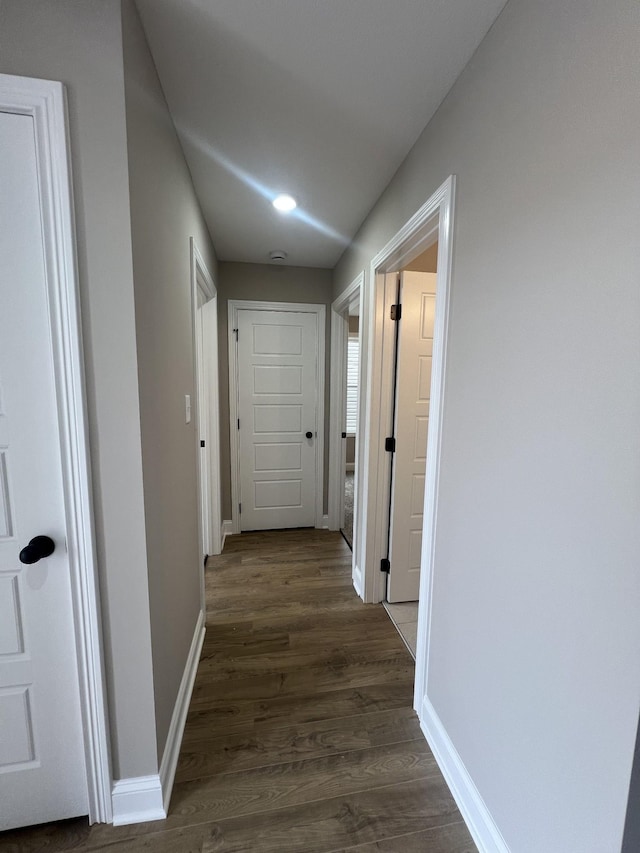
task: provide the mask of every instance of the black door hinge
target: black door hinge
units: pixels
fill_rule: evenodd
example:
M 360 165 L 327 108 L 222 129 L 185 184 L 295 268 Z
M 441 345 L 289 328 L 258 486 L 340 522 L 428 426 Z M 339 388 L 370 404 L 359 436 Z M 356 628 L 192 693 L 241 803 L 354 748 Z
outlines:
M 380 568 L 381 572 L 389 574 L 390 572 L 390 560 L 387 558 L 382 558 L 380 564 Z
M 391 320 L 397 321 L 401 319 L 402 310 L 402 306 L 399 302 L 391 306 L 390 315 Z
M 205 447 L 205 440 L 201 440 L 200 443 L 200 447 L 203 448 Z
M 238 417 L 237 424 L 237 428 L 239 431 L 240 427 L 240 420 Z
M 242 505 L 243 504 L 239 503 L 239 514 L 243 513 L 242 512 Z
M 396 449 L 396 442 L 395 437 L 387 437 L 385 440 L 385 452 L 395 453 Z
M 346 432 L 342 432 L 342 434 L 341 434 L 343 439 L 345 439 L 347 437 L 347 433 Z

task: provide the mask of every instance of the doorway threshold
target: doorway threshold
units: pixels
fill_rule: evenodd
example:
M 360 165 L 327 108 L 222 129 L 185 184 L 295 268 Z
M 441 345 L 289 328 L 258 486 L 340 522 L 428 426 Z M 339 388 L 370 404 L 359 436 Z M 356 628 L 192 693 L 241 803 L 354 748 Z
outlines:
M 351 542 L 343 529 L 340 529 L 340 532 L 344 540 L 348 546 L 351 551 L 353 552 L 353 547 Z
M 383 602 L 383 605 L 392 622 L 415 660 L 416 655 L 417 635 L 418 601 L 412 602 L 405 602 L 394 604 L 387 602 Z

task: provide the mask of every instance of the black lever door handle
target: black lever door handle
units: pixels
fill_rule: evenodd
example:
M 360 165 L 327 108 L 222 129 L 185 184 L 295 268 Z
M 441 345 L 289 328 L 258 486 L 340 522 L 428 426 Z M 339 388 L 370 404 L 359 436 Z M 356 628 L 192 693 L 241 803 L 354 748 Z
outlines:
M 41 559 L 49 556 L 55 551 L 55 542 L 49 537 L 45 535 L 41 535 L 33 538 L 26 547 L 22 549 L 19 555 L 20 561 L 24 564 L 32 564 L 37 562 Z
M 307 431 L 306 433 L 306 437 L 307 439 L 311 439 L 313 437 L 313 433 L 311 431 Z

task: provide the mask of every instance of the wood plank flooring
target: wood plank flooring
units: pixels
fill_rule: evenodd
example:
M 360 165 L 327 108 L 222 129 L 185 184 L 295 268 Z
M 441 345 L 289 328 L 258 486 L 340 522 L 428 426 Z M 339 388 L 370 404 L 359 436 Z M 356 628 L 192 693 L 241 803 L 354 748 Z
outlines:
M 382 606 L 363 605 L 353 591 L 350 574 L 351 553 L 340 534 L 311 530 L 245 534 L 228 539 L 223 555 L 209 560 L 207 575 L 207 630 L 183 742 L 168 819 L 128 827 L 88 826 L 82 819 L 0 834 L 0 850 L 15 853 L 106 850 L 125 853 L 341 853 L 396 853 L 476 853 L 473 843 L 421 732 L 412 707 L 413 661 Z

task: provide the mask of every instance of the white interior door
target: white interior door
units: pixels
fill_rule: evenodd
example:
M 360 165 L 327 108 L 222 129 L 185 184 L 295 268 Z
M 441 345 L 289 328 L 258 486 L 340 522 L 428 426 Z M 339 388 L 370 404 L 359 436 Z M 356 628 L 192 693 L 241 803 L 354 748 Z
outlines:
M 33 123 L 31 116 L 0 112 L 0 418 L 0 829 L 87 814 L 88 805 L 66 533 L 59 435 L 44 264 L 44 254 Z M 26 565 L 19 558 L 20 551 L 36 536 L 49 536 L 56 548 L 51 555 Z
M 402 315 L 400 320 L 397 371 L 395 429 L 396 444 L 391 501 L 391 523 L 389 548 L 390 570 L 388 579 L 387 598 L 389 602 L 418 601 L 422 536 L 425 474 L 431 379 L 436 283 L 436 273 L 403 272 L 401 276 L 401 293 Z
M 210 502 L 209 511 L 211 530 L 211 537 L 209 554 L 218 555 L 221 550 L 221 502 L 220 489 L 219 388 L 218 353 L 218 302 L 217 295 L 204 304 L 201 310 L 202 318 L 204 375 L 207 388 L 207 448 L 206 461 L 210 486 L 209 491 Z
M 209 412 L 210 408 L 209 390 L 211 381 L 205 354 L 206 347 L 203 318 L 205 303 L 202 293 L 198 288 L 198 305 L 196 310 L 195 323 L 196 371 L 198 393 L 199 471 L 201 550 L 201 557 L 205 560 L 208 555 L 214 553 L 212 541 L 212 489 L 211 478 Z
M 317 376 L 318 340 L 317 315 L 311 312 L 256 310 L 240 309 L 238 313 L 238 372 L 239 460 L 240 482 L 240 530 L 274 529 L 315 526 L 317 474 Z

